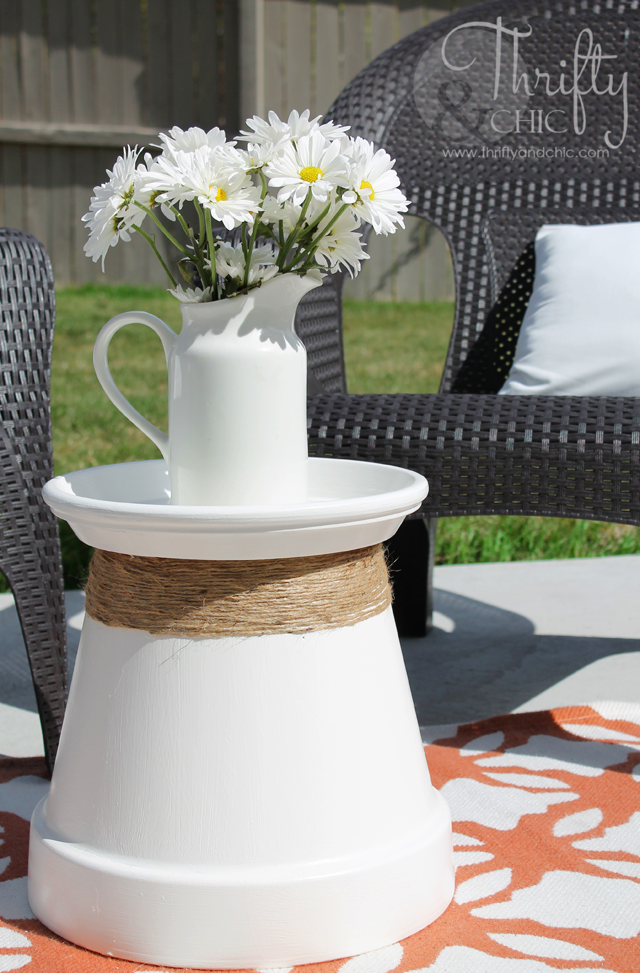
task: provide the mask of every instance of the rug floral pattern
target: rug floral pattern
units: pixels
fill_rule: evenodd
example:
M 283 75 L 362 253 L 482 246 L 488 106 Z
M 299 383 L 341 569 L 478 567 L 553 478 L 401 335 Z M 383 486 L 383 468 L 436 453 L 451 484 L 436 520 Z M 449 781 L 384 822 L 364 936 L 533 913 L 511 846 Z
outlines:
M 500 716 L 472 724 L 424 729 L 424 739 L 432 780 L 450 805 L 454 824 L 456 890 L 453 904 L 434 924 L 406 940 L 365 955 L 304 967 L 310 973 L 537 973 L 554 970 L 612 973 L 637 973 L 640 968 L 640 705 L 607 702 L 549 712 Z M 38 973 L 141 973 L 161 968 L 99 956 L 60 940 L 33 918 L 27 902 L 26 881 L 29 817 L 48 786 L 40 759 L 0 759 L 0 973 L 25 968 Z

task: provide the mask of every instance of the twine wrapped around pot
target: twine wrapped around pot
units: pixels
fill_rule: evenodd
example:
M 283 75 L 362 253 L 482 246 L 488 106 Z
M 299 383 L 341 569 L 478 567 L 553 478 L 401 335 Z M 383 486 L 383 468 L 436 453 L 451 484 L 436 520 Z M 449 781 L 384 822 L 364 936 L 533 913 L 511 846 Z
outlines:
M 188 638 L 214 638 L 282 633 L 301 633 L 353 625 L 384 611 L 392 602 L 386 562 L 381 544 L 363 549 L 317 556 L 271 560 L 229 561 L 208 561 L 141 557 L 96 550 L 91 565 L 86 591 L 86 611 L 91 618 L 109 626 L 142 630 L 154 635 Z

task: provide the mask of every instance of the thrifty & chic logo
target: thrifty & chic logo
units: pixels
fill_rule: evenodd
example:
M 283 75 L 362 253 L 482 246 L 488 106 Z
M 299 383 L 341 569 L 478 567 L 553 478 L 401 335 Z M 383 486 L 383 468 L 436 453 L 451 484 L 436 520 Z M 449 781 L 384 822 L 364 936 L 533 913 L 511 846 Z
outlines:
M 588 27 L 580 31 L 570 52 L 551 70 L 529 69 L 522 56 L 521 43 L 533 33 L 533 26 L 506 27 L 499 16 L 495 22 L 472 21 L 456 27 L 426 50 L 418 63 L 414 77 L 414 96 L 417 107 L 424 121 L 437 137 L 461 145 L 490 145 L 508 134 L 555 137 L 565 135 L 581 136 L 588 132 L 590 98 L 610 99 L 606 131 L 595 134 L 608 149 L 619 149 L 626 139 L 628 124 L 628 73 L 617 67 L 617 53 L 604 51 Z M 546 99 L 542 108 L 538 97 L 535 109 L 528 104 L 539 93 Z

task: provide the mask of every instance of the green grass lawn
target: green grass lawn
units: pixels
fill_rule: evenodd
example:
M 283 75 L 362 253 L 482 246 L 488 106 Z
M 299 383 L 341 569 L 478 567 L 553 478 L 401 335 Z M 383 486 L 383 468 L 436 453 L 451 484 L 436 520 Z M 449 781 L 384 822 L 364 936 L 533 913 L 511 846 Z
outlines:
M 174 328 L 179 328 L 180 314 L 176 301 L 160 288 L 110 287 L 88 287 L 59 289 L 52 373 L 52 408 L 56 473 L 103 464 L 159 457 L 156 447 L 117 411 L 102 392 L 92 369 L 92 346 L 99 329 L 114 314 L 135 309 L 148 311 L 161 317 Z M 344 312 L 347 371 L 350 392 L 436 392 L 452 324 L 453 305 L 448 303 L 406 304 L 346 302 Z M 571 520 L 503 517 L 446 518 L 439 522 L 437 560 L 441 564 L 589 556 L 640 552 L 640 534 L 636 528 Z M 159 339 L 143 325 L 129 326 L 112 339 L 109 362 L 117 383 L 134 406 L 153 422 L 166 430 L 166 369 Z M 77 541 L 66 525 L 61 525 L 67 586 L 77 586 L 85 576 L 89 551 Z
M 453 319 L 453 304 L 448 302 L 433 302 L 424 304 L 347 301 L 344 305 L 344 342 L 349 391 L 353 393 L 392 393 L 403 392 L 426 393 L 437 392 L 449 342 Z

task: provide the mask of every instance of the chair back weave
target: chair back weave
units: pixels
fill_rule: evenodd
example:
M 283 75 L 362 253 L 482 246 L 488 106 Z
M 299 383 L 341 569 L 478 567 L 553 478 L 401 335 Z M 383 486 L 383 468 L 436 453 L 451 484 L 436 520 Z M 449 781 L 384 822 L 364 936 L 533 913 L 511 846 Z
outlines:
M 640 60 L 640 10 L 637 2 L 491 0 L 442 19 L 404 38 L 379 56 L 348 85 L 326 114 L 336 122 L 351 125 L 351 134 L 369 138 L 392 155 L 413 215 L 428 219 L 443 231 L 452 252 L 456 293 L 456 316 L 440 391 L 494 392 L 506 378 L 532 282 L 532 242 L 539 226 L 546 222 L 602 223 L 640 218 L 640 180 L 637 172 Z M 515 293 L 517 312 L 508 318 L 509 349 L 494 363 L 485 348 L 482 367 L 460 371 L 487 324 L 513 302 Z

